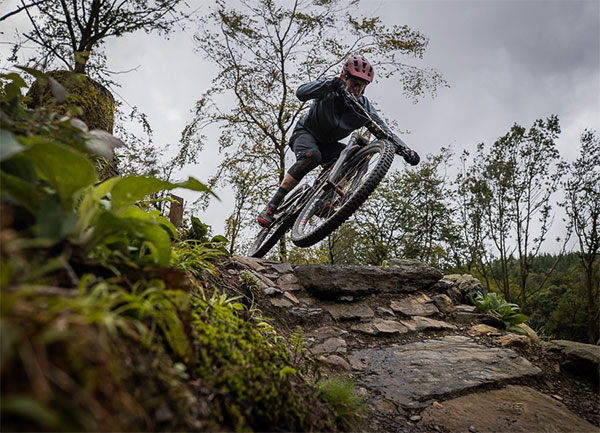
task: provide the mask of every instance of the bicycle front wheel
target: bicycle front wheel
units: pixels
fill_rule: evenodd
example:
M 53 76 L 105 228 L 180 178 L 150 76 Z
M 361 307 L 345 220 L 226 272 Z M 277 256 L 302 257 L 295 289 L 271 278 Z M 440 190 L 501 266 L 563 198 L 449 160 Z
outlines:
M 362 205 L 379 184 L 391 166 L 394 156 L 394 151 L 391 143 L 385 140 L 378 140 L 359 150 L 349 158 L 341 172 L 338 179 L 333 179 L 334 187 L 326 183 L 322 184 L 300 212 L 292 228 L 291 238 L 294 244 L 301 247 L 307 247 L 313 245 L 323 239 L 337 228 L 345 221 Z

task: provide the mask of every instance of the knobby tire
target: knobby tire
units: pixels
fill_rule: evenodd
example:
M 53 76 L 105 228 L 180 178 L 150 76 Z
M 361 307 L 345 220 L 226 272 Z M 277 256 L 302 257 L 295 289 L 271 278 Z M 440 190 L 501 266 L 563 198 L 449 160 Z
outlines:
M 318 202 L 326 192 L 323 184 L 300 212 L 293 225 L 292 229 L 291 238 L 294 244 L 300 247 L 309 247 L 322 240 L 345 222 L 366 200 L 379 184 L 391 166 L 394 156 L 392 144 L 385 140 L 378 140 L 359 150 L 356 155 L 349 159 L 350 163 L 359 155 L 371 155 L 380 154 L 380 158 L 370 172 L 366 173 L 367 178 L 355 191 L 351 192 L 351 196 L 345 199 L 345 203 L 330 216 L 315 227 L 306 232 L 305 227 L 309 219 L 314 217 L 316 207 Z M 356 179 L 351 182 L 361 181 L 363 179 Z M 346 173 L 341 173 L 342 178 Z
M 293 202 L 308 189 L 308 185 L 304 185 L 289 196 L 282 204 L 280 208 L 285 214 L 275 220 L 269 228 L 264 227 L 260 229 L 248 253 L 248 257 L 262 258 L 277 242 L 290 228 L 295 220 L 295 215 L 291 213 L 296 205 Z M 296 216 L 299 212 L 295 211 Z

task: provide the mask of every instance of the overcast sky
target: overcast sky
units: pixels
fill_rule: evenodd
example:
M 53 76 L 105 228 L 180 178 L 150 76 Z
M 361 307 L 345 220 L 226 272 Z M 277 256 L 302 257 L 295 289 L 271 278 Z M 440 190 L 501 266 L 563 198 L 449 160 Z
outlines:
M 424 97 L 417 105 L 403 98 L 400 87 L 391 79 L 380 78 L 368 88 L 366 94 L 386 117 L 397 121 L 400 128 L 411 132 L 401 137 L 420 154 L 438 153 L 441 147 L 450 145 L 459 154 L 464 148 L 473 150 L 480 141 L 489 144 L 507 132 L 515 122 L 529 128 L 535 119 L 558 115 L 563 132 L 558 142 L 559 150 L 564 158 L 571 161 L 577 156 L 579 136 L 585 127 L 600 130 L 600 0 L 414 0 L 362 1 L 360 8 L 366 14 L 380 16 L 387 25 L 406 25 L 425 34 L 430 40 L 421 66 L 431 67 L 443 74 L 450 87 L 440 89 L 436 97 Z M 110 70 L 126 70 L 137 67 L 136 71 L 115 78 L 123 86 L 116 90 L 117 96 L 146 113 L 154 130 L 156 145 L 177 144 L 183 127 L 191 120 L 191 111 L 197 98 L 208 88 L 215 71 L 194 49 L 191 28 L 163 40 L 154 35 L 137 34 L 111 40 L 107 49 Z M 198 216 L 213 227 L 215 233 L 223 233 L 223 220 L 231 211 L 233 205 L 226 191 L 218 191 L 224 201 L 212 205 L 207 214 Z M 188 168 L 185 173 L 206 181 L 218 165 L 216 136 L 213 143 L 205 149 L 202 166 Z M 0 42 L 11 41 L 11 30 L 20 20 L 0 22 Z M 0 16 L 13 8 L 17 1 L 10 0 L 0 3 Z M 1 44 L 0 67 L 8 67 L 5 57 L 7 45 Z M 405 165 L 397 159 L 393 167 L 400 169 Z

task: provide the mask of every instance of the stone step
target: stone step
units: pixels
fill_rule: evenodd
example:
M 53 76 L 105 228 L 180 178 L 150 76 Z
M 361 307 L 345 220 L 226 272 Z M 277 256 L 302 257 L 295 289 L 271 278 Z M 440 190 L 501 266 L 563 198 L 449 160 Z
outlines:
M 379 392 L 386 398 L 406 408 L 424 408 L 430 405 L 434 399 L 444 398 L 485 385 L 541 374 L 541 370 L 509 348 L 490 348 L 476 343 L 471 338 L 463 336 L 447 336 L 438 340 L 431 340 L 380 349 L 363 349 L 350 353 L 347 358 L 352 367 L 357 371 L 357 380 L 368 388 Z
M 569 411 L 564 404 L 553 398 L 528 387 L 510 385 L 502 389 L 466 395 L 431 406 L 421 413 L 422 418 L 421 423 L 432 423 L 454 432 L 521 432 L 525 433 L 536 432 L 600 432 L 598 428 Z
M 300 285 L 315 296 L 329 299 L 342 296 L 362 296 L 379 293 L 407 293 L 429 289 L 443 277 L 443 273 L 437 269 L 415 261 L 407 261 L 406 265 L 390 267 L 352 266 L 332 265 L 302 265 L 294 268 L 294 273 Z

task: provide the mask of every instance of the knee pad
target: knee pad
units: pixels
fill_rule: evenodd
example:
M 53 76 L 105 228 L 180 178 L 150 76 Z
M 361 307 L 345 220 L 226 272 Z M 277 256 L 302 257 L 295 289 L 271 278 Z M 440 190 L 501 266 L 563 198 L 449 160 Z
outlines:
M 310 151 L 305 153 L 302 157 L 298 159 L 294 165 L 290 168 L 288 172 L 295 180 L 299 181 L 309 172 L 320 164 L 322 160 L 322 156 L 321 152 L 317 151 Z

